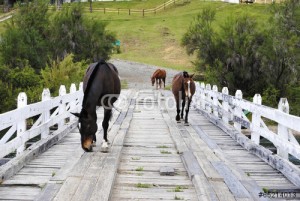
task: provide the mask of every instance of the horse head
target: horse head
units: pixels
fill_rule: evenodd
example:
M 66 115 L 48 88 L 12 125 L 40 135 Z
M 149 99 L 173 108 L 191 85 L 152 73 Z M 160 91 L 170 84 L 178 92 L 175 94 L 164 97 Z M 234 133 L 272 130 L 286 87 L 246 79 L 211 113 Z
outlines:
M 151 79 L 152 86 L 154 86 L 155 82 L 155 77 L 153 76 L 150 77 Z
M 185 72 L 184 73 L 184 77 L 183 81 L 185 97 L 187 97 L 190 101 L 195 92 L 195 84 L 193 78 L 194 74 L 190 75 Z
M 84 150 L 88 152 L 92 151 L 92 147 L 93 143 L 95 140 L 95 135 L 97 131 L 98 127 L 96 121 L 97 119 L 96 114 L 94 115 L 89 114 L 86 110 L 82 109 L 83 110 L 79 113 L 71 113 L 74 115 L 78 117 L 78 127 L 81 137 L 81 145 Z

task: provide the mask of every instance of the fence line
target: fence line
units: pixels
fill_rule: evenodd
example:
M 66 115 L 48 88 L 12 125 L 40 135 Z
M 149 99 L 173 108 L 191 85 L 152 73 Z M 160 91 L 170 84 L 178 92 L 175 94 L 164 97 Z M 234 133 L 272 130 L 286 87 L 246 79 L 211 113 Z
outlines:
M 0 140 L 0 159 L 14 152 L 19 155 L 25 150 L 26 142 L 31 139 L 41 134 L 41 139 L 47 138 L 50 134 L 50 128 L 57 125 L 57 129 L 64 127 L 67 123 L 75 118 L 69 111 L 79 111 L 83 97 L 82 86 L 81 82 L 78 91 L 74 83 L 71 85 L 69 94 L 66 93 L 66 89 L 64 85 L 60 85 L 59 96 L 55 97 L 51 97 L 49 89 L 44 89 L 42 95 L 42 100 L 43 101 L 27 105 L 27 95 L 22 91 L 18 96 L 18 108 L 14 110 L 1 114 L 0 115 L 0 131 L 3 136 Z M 32 127 L 28 128 L 28 123 L 32 121 L 36 121 L 30 125 Z
M 300 117 L 289 114 L 289 105 L 286 98 L 281 98 L 277 109 L 276 109 L 262 105 L 262 99 L 260 94 L 256 94 L 253 98 L 253 102 L 248 101 L 243 99 L 243 93 L 238 89 L 233 97 L 228 94 L 228 87 L 223 87 L 222 92 L 218 92 L 218 88 L 215 84 L 211 89 L 211 84 L 197 83 L 196 86 L 196 92 L 194 96 L 194 106 L 199 109 L 221 120 L 224 124 L 233 126 L 237 131 L 241 132 L 242 126 L 251 130 L 251 141 L 258 145 L 260 144 L 260 135 L 273 143 L 277 149 L 277 154 L 283 158 L 288 159 L 289 153 L 298 159 L 300 159 L 300 147 L 292 132 L 295 131 L 300 132 Z M 278 124 L 277 133 L 270 130 L 264 121 L 264 119 L 272 120 Z M 249 112 L 253 115 L 250 119 L 245 115 L 245 111 Z
M 174 5 L 179 2 L 186 3 L 190 2 L 190 0 L 170 0 L 154 8 L 148 9 L 135 9 L 113 8 L 92 8 L 92 11 L 107 13 L 119 13 L 117 14 L 123 13 L 127 13 L 130 15 L 134 13 L 141 13 L 143 17 L 146 14 L 154 13 L 155 14 L 160 11 L 163 10 L 167 9 L 166 8 L 171 6 Z M 87 7 L 84 9 L 90 11 L 90 9 L 91 8 Z

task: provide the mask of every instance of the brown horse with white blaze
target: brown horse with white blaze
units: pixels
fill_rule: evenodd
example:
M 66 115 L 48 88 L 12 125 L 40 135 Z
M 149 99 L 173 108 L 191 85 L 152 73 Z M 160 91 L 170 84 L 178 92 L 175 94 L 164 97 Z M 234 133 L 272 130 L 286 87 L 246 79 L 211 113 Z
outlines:
M 158 83 L 161 89 L 161 83 L 163 80 L 164 87 L 165 89 L 165 87 L 166 71 L 162 69 L 157 69 L 153 74 L 151 77 L 152 86 L 154 86 L 155 81 L 156 83 L 156 90 L 158 87 Z
M 190 104 L 192 100 L 192 96 L 194 95 L 196 88 L 194 81 L 192 78 L 194 74 L 193 75 L 189 75 L 186 71 L 178 73 L 174 77 L 172 83 L 172 91 L 174 95 L 176 103 L 177 113 L 176 117 L 176 121 L 180 122 L 180 119 L 183 119 L 184 109 L 185 107 L 185 123 L 188 124 L 188 116 Z M 180 103 L 182 106 L 181 111 L 181 115 L 180 112 Z

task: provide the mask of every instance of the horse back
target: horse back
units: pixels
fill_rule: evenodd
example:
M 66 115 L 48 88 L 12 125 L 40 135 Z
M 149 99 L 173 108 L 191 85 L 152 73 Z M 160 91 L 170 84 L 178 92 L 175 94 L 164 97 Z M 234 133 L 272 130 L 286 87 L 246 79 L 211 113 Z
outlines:
M 166 76 L 166 71 L 162 69 L 158 69 L 153 73 L 152 77 L 155 78 L 165 78 Z
M 87 68 L 83 81 L 83 91 L 90 90 L 90 87 L 95 88 L 95 87 L 102 91 L 101 93 L 105 93 L 118 94 L 120 93 L 121 86 L 117 68 L 112 64 L 111 63 L 101 62 L 100 63 L 96 62 L 97 63 L 93 63 Z M 89 89 L 87 89 L 88 87 L 89 85 Z
M 172 91 L 175 96 L 179 94 L 179 92 L 183 90 L 183 82 L 184 78 L 182 74 L 183 73 L 179 73 L 177 74 L 173 77 L 172 84 Z

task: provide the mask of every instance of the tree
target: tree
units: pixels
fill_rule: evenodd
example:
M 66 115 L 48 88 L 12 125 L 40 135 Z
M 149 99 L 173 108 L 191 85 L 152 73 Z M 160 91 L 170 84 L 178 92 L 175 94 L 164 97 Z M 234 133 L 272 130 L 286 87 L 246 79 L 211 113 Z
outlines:
M 80 4 L 73 3 L 71 6 L 64 6 L 60 12 L 56 13 L 52 22 L 51 27 L 51 34 L 50 39 L 52 44 L 51 49 L 53 54 L 52 58 L 57 58 L 62 59 L 68 54 L 74 54 L 74 60 L 77 61 L 83 60 L 96 61 L 100 59 L 109 59 L 110 56 L 114 47 L 114 43 L 116 39 L 113 33 L 106 30 L 106 24 L 100 21 L 95 21 L 92 19 L 84 19 L 83 14 L 82 8 Z
M 208 81 L 212 81 L 220 86 L 226 86 L 233 92 L 238 89 L 242 90 L 245 96 L 252 96 L 256 93 L 262 93 L 270 86 L 278 91 L 280 96 L 285 95 L 287 87 L 296 83 L 299 78 L 300 51 L 299 32 L 300 17 L 299 8 L 299 0 L 290 0 L 285 3 L 274 6 L 274 16 L 268 24 L 270 24 L 262 29 L 257 27 L 256 20 L 245 15 L 234 18 L 229 18 L 225 24 L 219 26 L 215 23 L 214 16 L 215 11 L 204 9 L 195 19 L 182 40 L 182 45 L 185 46 L 188 54 L 197 54 L 197 59 L 195 63 L 200 70 L 204 71 Z
M 261 88 L 256 84 L 264 80 L 259 78 L 261 71 L 259 47 L 263 44 L 264 38 L 262 34 L 256 30 L 256 22 L 245 15 L 238 18 L 229 18 L 224 25 L 220 26 L 219 32 L 216 32 L 213 27 L 215 16 L 215 11 L 210 9 L 204 9 L 196 18 L 183 38 L 182 45 L 186 47 L 188 55 L 189 54 L 197 53 L 197 61 L 195 62 L 199 69 L 204 71 L 208 80 L 222 86 L 226 86 L 231 90 L 241 89 L 243 92 L 254 93 L 252 91 L 259 92 Z
M 48 2 L 41 0 L 37 0 L 29 3 L 19 4 L 19 8 L 17 13 L 7 25 L 6 30 L 3 35 L 2 33 L 0 44 L 1 56 L 2 62 L 12 68 L 19 67 L 24 68 L 27 64 L 33 68 L 37 71 L 44 67 L 48 59 L 48 48 L 47 37 L 48 30 L 49 18 L 47 14 L 48 6 L 47 7 Z
M 52 65 L 47 65 L 46 68 L 41 71 L 42 78 L 42 83 L 41 83 L 45 88 L 49 88 L 51 92 L 52 95 L 58 95 L 58 90 L 61 84 L 64 84 L 68 89 L 72 83 L 78 83 L 83 80 L 83 77 L 87 67 L 87 64 L 83 61 L 79 62 L 75 62 L 73 61 L 74 55 L 70 54 L 65 57 L 64 60 L 60 61 L 54 61 L 50 64 Z
M 299 0 L 290 0 L 280 5 L 273 5 L 273 9 L 274 17 L 270 18 L 270 23 L 272 26 L 268 27 L 267 32 L 272 33 L 268 35 L 268 39 L 265 44 L 264 52 L 263 53 L 265 56 L 263 60 L 264 71 L 268 72 L 270 76 L 267 76 L 268 84 L 273 86 L 280 91 L 279 96 L 286 96 L 287 87 L 294 84 L 299 80 L 300 62 L 300 53 L 299 49 L 300 45 L 300 31 L 299 26 L 300 20 L 300 16 L 295 14 L 300 11 L 300 7 Z

